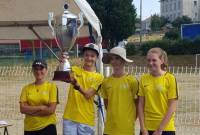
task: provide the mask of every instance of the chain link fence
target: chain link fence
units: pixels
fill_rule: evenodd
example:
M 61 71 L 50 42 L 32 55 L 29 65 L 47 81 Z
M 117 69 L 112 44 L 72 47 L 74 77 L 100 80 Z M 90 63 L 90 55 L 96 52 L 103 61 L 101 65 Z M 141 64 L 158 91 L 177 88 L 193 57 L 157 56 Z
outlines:
M 177 135 L 199 135 L 200 131 L 200 72 L 200 67 L 170 67 L 169 70 L 171 72 L 176 76 L 178 84 L 179 90 L 179 98 L 176 116 Z M 31 67 L 23 66 L 0 66 L 0 120 L 5 120 L 14 125 L 8 128 L 10 135 L 23 135 L 23 123 L 24 115 L 21 114 L 19 110 L 19 99 L 22 87 L 27 84 L 33 82 L 34 80 L 31 69 Z M 59 97 L 60 103 L 57 107 L 56 112 L 58 118 L 58 122 L 57 127 L 59 135 L 62 135 L 62 116 L 66 102 L 68 90 L 67 92 L 67 84 L 62 82 L 55 82 L 59 89 Z M 144 73 L 148 72 L 148 69 L 145 67 L 136 67 L 138 66 L 130 67 L 125 68 L 127 72 L 134 75 L 138 78 Z M 48 67 L 48 73 L 47 80 L 51 80 L 53 75 L 53 71 L 55 71 L 56 67 Z M 138 133 L 139 129 L 138 123 L 136 129 L 136 133 Z

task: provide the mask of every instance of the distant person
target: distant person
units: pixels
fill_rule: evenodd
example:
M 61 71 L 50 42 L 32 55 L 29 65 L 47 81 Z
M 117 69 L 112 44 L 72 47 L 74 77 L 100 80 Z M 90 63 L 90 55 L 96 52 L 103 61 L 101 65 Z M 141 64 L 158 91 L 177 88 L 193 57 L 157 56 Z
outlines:
M 71 84 L 70 83 L 68 98 L 63 117 L 63 134 L 66 135 L 94 135 L 95 131 L 94 132 L 95 126 L 95 117 L 94 98 L 95 94 L 96 94 L 100 84 L 102 83 L 103 79 L 103 75 L 100 74 L 96 72 L 96 61 L 99 55 L 99 49 L 97 45 L 92 43 L 88 43 L 90 44 L 85 45 L 83 49 L 83 65 L 79 67 L 77 66 L 72 66 L 72 72 L 73 76 L 71 79 L 67 78 L 66 77 L 66 82 L 70 82 Z M 63 61 L 62 57 L 60 61 Z
M 138 82 L 136 78 L 132 75 L 129 74 L 125 72 L 125 64 L 128 63 L 133 62 L 133 61 L 126 58 L 126 51 L 124 48 L 120 47 L 115 47 L 111 49 L 109 53 L 105 54 L 103 57 L 103 63 L 106 64 L 110 64 L 112 67 L 112 71 L 113 71 L 112 75 L 107 78 L 105 78 L 101 86 L 100 91 L 101 94 L 104 99 L 104 101 L 106 109 L 106 119 L 104 133 L 106 135 L 135 135 L 135 131 L 136 111 L 136 94 L 138 91 Z
M 148 51 L 147 56 L 147 66 L 149 70 L 149 73 L 143 75 L 140 80 L 139 85 L 139 93 L 138 91 L 139 100 L 138 111 L 141 131 L 140 135 L 175 135 L 175 117 L 176 105 L 178 98 L 177 88 L 177 84 L 175 76 L 167 71 L 168 64 L 168 60 L 166 52 L 160 48 L 153 48 Z
M 44 60 L 38 59 L 33 62 L 32 67 L 32 71 L 35 78 L 35 81 L 23 87 L 22 92 L 20 98 L 20 113 L 25 114 L 24 127 L 24 135 L 57 135 L 56 126 L 56 117 L 55 112 L 56 106 L 58 103 L 58 96 L 56 84 L 46 81 L 45 78 L 47 74 L 47 64 Z

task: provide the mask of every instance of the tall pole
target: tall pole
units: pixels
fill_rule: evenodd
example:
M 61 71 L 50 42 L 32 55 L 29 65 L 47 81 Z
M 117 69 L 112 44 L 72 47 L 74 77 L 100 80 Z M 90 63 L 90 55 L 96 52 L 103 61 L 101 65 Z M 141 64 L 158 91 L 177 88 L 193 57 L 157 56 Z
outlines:
M 140 47 L 142 44 L 142 0 L 140 0 Z

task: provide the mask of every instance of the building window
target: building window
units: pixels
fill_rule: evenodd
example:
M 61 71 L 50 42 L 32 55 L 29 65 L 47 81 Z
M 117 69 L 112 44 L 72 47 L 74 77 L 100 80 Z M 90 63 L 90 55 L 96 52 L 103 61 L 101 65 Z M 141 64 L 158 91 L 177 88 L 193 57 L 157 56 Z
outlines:
M 162 12 L 164 13 L 165 12 L 164 7 L 162 4 Z
M 166 5 L 166 12 L 168 12 L 168 5 Z
M 182 16 L 181 15 L 180 11 L 179 13 L 178 11 L 178 17 Z
M 174 10 L 176 10 L 176 3 L 174 3 Z
M 197 17 L 198 13 L 195 13 L 195 19 Z
M 197 1 L 194 1 L 194 6 L 197 6 Z
M 178 7 L 179 11 L 181 7 L 181 2 L 179 0 L 178 2 Z
M 170 4 L 170 11 L 172 11 L 172 4 Z

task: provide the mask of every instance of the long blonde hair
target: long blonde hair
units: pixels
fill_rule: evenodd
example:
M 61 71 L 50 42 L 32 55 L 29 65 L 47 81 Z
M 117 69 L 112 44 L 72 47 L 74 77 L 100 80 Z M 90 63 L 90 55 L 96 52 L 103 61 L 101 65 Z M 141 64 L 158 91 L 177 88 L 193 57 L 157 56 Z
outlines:
M 151 48 L 148 52 L 147 54 L 151 53 L 155 53 L 159 55 L 160 60 L 164 61 L 163 62 L 162 66 L 161 64 L 161 69 L 165 71 L 168 69 L 168 57 L 166 52 L 162 49 L 158 47 L 154 47 L 156 48 Z

